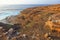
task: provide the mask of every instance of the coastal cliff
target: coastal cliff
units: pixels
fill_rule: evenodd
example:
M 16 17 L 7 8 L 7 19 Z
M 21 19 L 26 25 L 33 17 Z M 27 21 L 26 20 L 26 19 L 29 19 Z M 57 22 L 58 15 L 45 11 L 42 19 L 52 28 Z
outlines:
M 57 5 L 53 5 L 43 6 L 35 7 L 24 9 L 24 10 L 20 12 L 20 14 L 14 17 L 11 17 L 7 19 L 8 22 L 19 26 L 18 29 L 20 26 L 20 29 L 18 31 L 18 35 L 14 36 L 13 37 L 9 36 L 10 40 L 60 40 L 60 20 L 59 22 L 60 18 L 60 4 L 55 4 Z M 9 35 L 11 35 L 10 33 Z M 58 15 L 57 16 L 57 14 L 58 14 Z M 57 22 L 57 20 L 58 20 L 58 21 Z M 11 30 L 12 30 L 12 29 L 11 28 Z M 58 35 L 59 35 L 59 36 L 58 37 Z M 6 40 L 7 40 L 7 39 L 6 38 Z M 9 40 L 9 39 L 8 38 L 8 40 Z

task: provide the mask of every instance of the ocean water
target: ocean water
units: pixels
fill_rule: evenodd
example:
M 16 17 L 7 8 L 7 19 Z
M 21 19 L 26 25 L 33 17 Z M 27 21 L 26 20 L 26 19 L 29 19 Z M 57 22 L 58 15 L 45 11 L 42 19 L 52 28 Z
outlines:
M 1 11 L 0 14 L 0 20 L 2 20 L 6 18 L 7 17 L 17 15 L 19 14 L 20 10 L 12 11 L 14 10 L 4 10 L 6 11 Z
M 40 6 L 46 6 L 48 4 L 42 4 L 44 5 L 40 4 L 39 5 L 37 4 L 33 5 L 8 5 L 0 7 L 0 20 L 4 19 L 9 16 L 14 16 L 19 14 L 20 12 L 21 11 L 27 8 Z

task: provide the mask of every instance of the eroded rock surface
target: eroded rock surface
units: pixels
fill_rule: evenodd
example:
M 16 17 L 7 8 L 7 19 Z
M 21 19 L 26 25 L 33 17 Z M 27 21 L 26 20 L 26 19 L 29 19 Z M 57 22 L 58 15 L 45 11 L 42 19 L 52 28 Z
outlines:
M 15 36 L 10 39 L 11 40 L 60 40 L 60 4 L 58 4 L 56 5 L 44 6 L 38 7 L 28 8 L 22 11 L 21 12 L 21 13 L 13 18 L 9 18 L 8 21 L 10 23 L 14 24 L 18 24 L 20 27 L 20 29 L 17 34 L 19 34 Z

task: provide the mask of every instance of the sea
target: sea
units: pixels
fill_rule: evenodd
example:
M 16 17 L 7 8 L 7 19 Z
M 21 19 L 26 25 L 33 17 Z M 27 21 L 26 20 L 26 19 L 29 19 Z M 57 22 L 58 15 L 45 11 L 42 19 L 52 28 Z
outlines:
M 46 6 L 50 4 L 19 4 L 17 5 L 5 5 L 0 7 L 0 20 L 2 20 L 6 18 L 6 17 L 18 15 L 20 12 L 21 11 L 27 8 L 40 6 Z

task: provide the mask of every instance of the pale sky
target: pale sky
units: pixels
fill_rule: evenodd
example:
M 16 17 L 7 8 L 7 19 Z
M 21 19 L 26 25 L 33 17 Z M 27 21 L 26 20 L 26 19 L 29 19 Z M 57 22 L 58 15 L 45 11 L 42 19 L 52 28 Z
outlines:
M 60 3 L 60 0 L 0 0 L 0 6 L 3 5 L 7 5 L 18 4 L 53 4 Z

